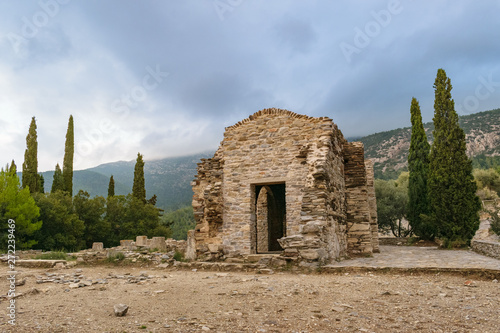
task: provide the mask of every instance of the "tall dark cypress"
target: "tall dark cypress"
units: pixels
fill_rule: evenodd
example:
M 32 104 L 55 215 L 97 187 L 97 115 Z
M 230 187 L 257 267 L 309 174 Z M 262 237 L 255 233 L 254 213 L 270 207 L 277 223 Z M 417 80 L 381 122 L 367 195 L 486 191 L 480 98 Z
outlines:
M 411 135 L 411 140 L 408 159 L 409 179 L 408 193 L 409 197 L 407 218 L 415 234 L 423 239 L 432 240 L 435 234 L 433 225 L 422 219 L 422 214 L 429 215 L 429 200 L 427 190 L 429 167 L 429 156 L 430 148 L 424 128 L 419 104 L 416 98 L 412 98 L 410 111 L 411 115 L 412 130 Z
M 138 199 L 145 203 L 146 201 L 145 179 L 144 174 L 144 165 L 143 156 L 139 152 L 136 161 L 134 173 L 134 177 L 132 193 L 133 196 Z
M 73 169 L 74 147 L 74 130 L 73 117 L 74 116 L 70 115 L 66 136 L 65 147 L 65 152 L 64 156 L 62 173 L 64 181 L 64 190 L 72 196 L 73 188 Z
M 44 183 L 45 183 L 43 174 L 40 173 L 39 176 L 39 192 L 43 194 L 44 193 L 45 193 L 44 187 Z
M 472 164 L 466 153 L 465 135 L 458 123 L 458 116 L 454 108 L 454 102 L 451 96 L 452 85 L 450 80 L 443 69 L 439 69 L 437 75 L 434 86 L 435 90 L 434 117 L 434 140 L 431 148 L 428 184 L 428 193 L 430 201 L 430 220 L 435 224 L 438 237 L 444 240 L 446 247 L 469 244 L 479 226 L 479 216 L 480 202 L 476 194 L 476 185 L 472 173 Z
M 8 170 L 9 172 L 10 173 L 14 175 L 15 174 L 17 174 L 17 167 L 14 160 L 12 160 L 11 164 Z
M 39 191 L 39 178 L 37 168 L 38 168 L 37 151 L 37 129 L 35 117 L 32 117 L 32 121 L 31 121 L 28 134 L 26 140 L 27 147 L 25 151 L 24 161 L 22 167 L 22 183 L 24 188 L 29 187 L 30 193 L 35 193 Z
M 115 195 L 115 185 L 113 175 L 111 175 L 108 187 L 108 197 L 111 197 Z
M 64 180 L 62 172 L 60 167 L 59 164 L 56 164 L 56 165 L 53 177 L 53 181 L 51 191 L 51 193 L 55 193 L 58 190 L 64 190 Z

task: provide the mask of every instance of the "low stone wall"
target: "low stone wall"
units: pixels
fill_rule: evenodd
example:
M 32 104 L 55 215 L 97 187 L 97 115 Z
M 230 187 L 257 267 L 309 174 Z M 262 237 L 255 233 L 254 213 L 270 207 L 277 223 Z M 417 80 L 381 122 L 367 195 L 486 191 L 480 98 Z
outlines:
M 382 245 L 398 246 L 407 245 L 408 241 L 408 238 L 398 237 L 379 237 L 379 244 Z
M 500 243 L 496 242 L 482 241 L 474 240 L 471 242 L 471 246 L 472 250 L 478 253 L 492 257 L 498 259 L 500 259 Z

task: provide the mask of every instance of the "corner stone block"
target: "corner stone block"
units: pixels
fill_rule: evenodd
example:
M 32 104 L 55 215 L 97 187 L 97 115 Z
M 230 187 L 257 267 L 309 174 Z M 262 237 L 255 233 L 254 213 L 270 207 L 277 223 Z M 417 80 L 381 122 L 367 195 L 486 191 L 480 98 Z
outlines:
M 167 248 L 166 247 L 165 237 L 154 237 L 151 239 L 151 243 L 150 248 L 153 249 L 163 250 Z
M 103 244 L 102 242 L 94 242 L 92 246 L 92 250 L 95 251 L 102 251 L 104 249 Z
M 137 236 L 136 239 L 136 246 L 147 246 L 147 236 Z

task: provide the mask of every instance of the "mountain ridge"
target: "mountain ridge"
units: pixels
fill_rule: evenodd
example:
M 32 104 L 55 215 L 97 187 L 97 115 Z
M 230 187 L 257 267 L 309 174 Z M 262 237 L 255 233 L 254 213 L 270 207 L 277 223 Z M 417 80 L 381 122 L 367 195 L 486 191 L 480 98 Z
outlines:
M 197 164 L 203 158 L 211 158 L 215 152 L 204 152 L 204 153 L 153 160 L 145 160 L 144 172 L 147 198 L 157 194 L 157 206 L 166 210 L 174 210 L 190 204 L 192 197 L 191 182 L 197 173 Z M 375 162 L 375 178 L 396 178 L 400 172 L 407 169 L 407 159 L 412 127 L 406 127 L 387 131 L 375 133 L 361 138 L 350 138 L 365 143 L 365 156 Z M 113 175 L 115 182 L 115 195 L 125 195 L 132 192 L 133 179 L 135 160 L 130 161 L 120 161 L 102 164 L 88 169 L 74 171 L 74 195 L 81 189 L 88 192 L 92 197 L 97 195 L 106 197 L 110 175 Z M 483 155 L 490 156 L 500 156 L 500 108 L 460 117 L 460 124 L 466 135 L 468 153 L 472 158 Z M 53 176 L 53 171 L 43 172 L 45 180 L 45 190 L 50 192 Z M 433 122 L 424 124 L 428 140 L 432 142 Z

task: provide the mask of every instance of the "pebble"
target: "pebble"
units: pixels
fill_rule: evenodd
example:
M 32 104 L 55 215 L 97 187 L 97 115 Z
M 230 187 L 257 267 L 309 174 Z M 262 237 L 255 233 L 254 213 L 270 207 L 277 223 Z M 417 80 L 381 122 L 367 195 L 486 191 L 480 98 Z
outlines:
M 114 306 L 114 312 L 115 316 L 121 317 L 126 315 L 127 312 L 129 307 L 125 304 L 117 304 L 115 305 Z

